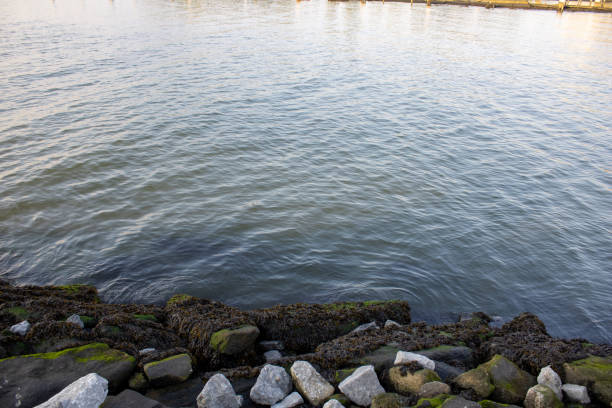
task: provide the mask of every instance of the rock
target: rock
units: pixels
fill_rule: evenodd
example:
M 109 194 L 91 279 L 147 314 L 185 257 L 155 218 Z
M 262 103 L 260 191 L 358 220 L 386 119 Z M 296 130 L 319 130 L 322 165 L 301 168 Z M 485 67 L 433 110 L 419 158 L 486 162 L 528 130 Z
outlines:
M 395 392 L 405 395 L 406 394 L 417 394 L 423 384 L 433 381 L 440 381 L 439 377 L 433 370 L 427 369 L 423 369 L 412 373 L 405 367 L 396 366 L 389 370 L 389 381 L 393 387 Z
M 555 394 L 559 400 L 563 399 L 562 391 L 561 390 L 562 382 L 559 376 L 550 366 L 547 366 L 542 368 L 537 378 L 537 383 L 549 387 Z
M 478 398 L 481 399 L 487 398 L 493 392 L 495 388 L 491 383 L 490 377 L 486 370 L 480 368 L 476 368 L 460 375 L 454 379 L 454 383 L 459 387 L 463 389 L 469 389 L 473 390 Z
M 291 392 L 292 386 L 291 378 L 284 368 L 277 366 L 266 364 L 261 370 L 256 382 L 250 391 L 250 399 L 254 402 L 260 405 L 272 405 L 286 397 Z
M 154 348 L 145 348 L 140 350 L 139 351 L 139 355 L 142 356 L 144 355 L 149 354 L 156 351 L 156 349 Z
M 291 408 L 300 405 L 304 403 L 304 401 L 301 395 L 297 392 L 294 392 L 290 394 L 280 402 L 275 404 L 270 407 L 272 408 Z
M 452 396 L 446 395 L 439 395 L 433 398 L 420 398 L 415 406 L 414 404 L 414 408 L 437 408 L 441 407 L 444 402 Z M 402 405 L 402 408 L 406 406 L 407 405 Z
M 470 401 L 458 396 L 454 396 L 445 400 L 441 407 L 442 408 L 482 408 L 477 402 Z
M 126 389 L 116 396 L 109 396 L 104 403 L 103 408 L 166 408 L 166 406 L 152 399 L 148 398 L 133 390 Z
M 351 333 L 356 333 L 372 329 L 379 329 L 379 327 L 374 321 L 369 323 L 368 323 L 357 326 L 356 328 L 351 331 Z
M 468 368 L 473 367 L 474 362 L 473 359 L 473 353 L 471 348 L 463 346 L 456 346 L 442 345 L 437 347 L 423 350 L 416 351 L 413 353 L 425 356 L 432 360 L 445 362 L 454 366 L 458 366 L 464 368 Z
M 148 382 L 143 373 L 139 372 L 133 374 L 128 383 L 129 388 L 139 391 L 145 390 L 148 386 Z
M 118 350 L 110 349 L 107 344 L 96 343 L 55 352 L 18 356 L 0 360 L 0 407 L 15 407 L 19 402 L 21 407 L 30 407 L 43 402 L 59 392 L 65 387 L 74 381 L 90 373 L 96 373 L 108 380 L 108 386 L 111 392 L 116 392 L 124 386 L 132 373 L 135 366 L 134 358 Z
M 192 362 L 191 357 L 187 354 L 179 354 L 165 359 L 148 363 L 144 365 L 143 369 L 150 383 L 154 386 L 162 386 L 179 383 L 187 380 L 192 373 Z
M 295 361 L 290 369 L 293 380 L 297 389 L 312 405 L 316 406 L 320 405 L 329 397 L 334 393 L 334 387 L 325 380 L 314 368 L 311 364 L 305 361 Z
M 340 383 L 338 387 L 343 394 L 347 396 L 350 400 L 358 405 L 366 407 L 370 405 L 374 396 L 385 392 L 379 381 L 373 366 L 371 365 L 358 367 L 351 375 Z
M 402 326 L 398 323 L 392 320 L 387 320 L 384 325 L 385 330 L 386 329 L 393 328 L 398 328 Z
M 584 386 L 573 384 L 562 384 L 562 390 L 565 395 L 569 401 L 581 404 L 589 404 L 591 401 L 589 397 L 587 388 Z
M 544 385 L 539 384 L 529 388 L 529 389 L 525 398 L 524 403 L 525 408 L 563 408 L 563 404 L 557 397 L 554 391 L 550 388 Z
M 409 406 L 410 404 L 407 398 L 395 393 L 382 393 L 372 398 L 371 408 L 400 408 Z
M 21 335 L 21 336 L 25 336 L 26 334 L 29 330 L 31 326 L 29 322 L 26 320 L 23 321 L 10 327 L 10 332 Z
M 489 400 L 481 400 L 483 401 L 479 401 L 481 408 L 519 408 L 521 407 L 515 405 L 505 404 L 500 403 Z
M 85 325 L 78 314 L 74 314 L 72 315 L 66 319 L 67 322 L 76 324 L 78 326 L 82 329 L 86 326 Z
M 348 369 L 344 369 L 336 370 L 335 373 L 334 380 L 336 384 L 340 383 L 350 376 L 357 368 L 346 368 Z
M 250 325 L 246 325 L 236 329 L 223 329 L 212 334 L 210 341 L 210 347 L 222 354 L 229 355 L 234 355 L 240 353 L 253 345 L 260 333 L 259 329 L 257 327 Z
M 36 406 L 36 408 L 98 408 L 105 400 L 108 393 L 108 381 L 96 373 L 91 373 L 76 380 L 46 402 Z
M 612 356 L 604 357 L 591 356 L 587 358 L 569 363 L 565 363 L 563 366 L 565 373 L 565 379 L 566 383 L 588 386 L 591 392 L 592 397 L 606 406 L 612 405 Z
M 267 351 L 276 350 L 284 350 L 284 343 L 281 341 L 275 340 L 271 340 L 269 341 L 263 341 L 259 342 L 259 346 L 263 349 Z
M 330 396 L 328 400 L 335 399 L 343 405 L 347 407 L 350 403 L 349 399 L 343 394 L 332 394 L 334 395 Z
M 532 386 L 536 384 L 535 378 L 530 374 L 522 370 L 515 364 L 511 361 L 500 355 L 496 355 L 489 361 L 479 366 L 478 367 L 486 370 L 491 380 L 491 382 L 495 387 L 491 395 L 492 399 L 496 401 L 513 404 L 521 403 L 524 399 L 528 389 Z
M 368 365 L 373 365 L 376 371 L 379 373 L 386 369 L 393 367 L 395 358 L 399 349 L 396 345 L 389 344 L 379 348 L 374 351 L 369 353 L 362 357 L 357 358 L 350 361 L 350 364 L 355 366 Z
M 94 318 L 89 316 L 83 315 L 79 315 L 80 319 L 83 323 L 85 328 L 92 328 L 96 326 L 97 322 L 98 321 Z
M 422 355 L 410 352 L 398 351 L 396 357 L 394 361 L 394 365 L 405 365 L 414 361 L 418 363 L 424 368 L 432 370 L 436 369 L 435 368 L 435 362 L 428 358 Z
M 216 374 L 210 378 L 197 398 L 197 404 L 198 408 L 239 408 L 240 406 L 239 401 L 229 380 L 222 374 Z
M 323 406 L 323 408 L 345 408 L 344 405 L 337 400 L 335 399 L 329 399 Z
M 199 377 L 192 378 L 181 383 L 159 388 L 149 388 L 145 395 L 148 398 L 155 400 L 164 405 L 171 407 L 194 407 L 198 396 L 202 390 L 205 384 Z
M 438 381 L 434 381 L 423 384 L 419 390 L 418 395 L 421 398 L 431 398 L 437 395 L 442 394 L 450 394 L 451 390 L 450 386 L 442 382 Z
M 452 380 L 465 372 L 465 371 L 461 369 L 440 361 L 435 361 L 436 367 L 434 371 L 437 373 L 444 382 L 448 382 Z
M 269 363 L 277 361 L 281 359 L 282 359 L 282 354 L 277 350 L 271 350 L 264 353 L 264 357 L 267 363 L 268 362 Z

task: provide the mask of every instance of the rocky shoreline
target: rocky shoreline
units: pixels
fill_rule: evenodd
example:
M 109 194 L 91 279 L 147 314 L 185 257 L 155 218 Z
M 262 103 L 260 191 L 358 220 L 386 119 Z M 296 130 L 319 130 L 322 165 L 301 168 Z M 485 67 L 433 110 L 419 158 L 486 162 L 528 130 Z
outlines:
M 280 408 L 321 406 L 325 408 L 480 407 L 524 406 L 529 407 L 612 407 L 612 345 L 592 344 L 583 339 L 560 339 L 549 336 L 543 323 L 533 314 L 523 313 L 501 327 L 491 327 L 488 315 L 479 312 L 456 323 L 435 325 L 412 321 L 407 301 L 348 302 L 325 304 L 297 304 L 245 311 L 213 301 L 182 295 L 173 296 L 164 306 L 102 303 L 94 286 L 16 286 L 0 280 L 0 407 L 132 407 L 247 408 L 261 406 Z

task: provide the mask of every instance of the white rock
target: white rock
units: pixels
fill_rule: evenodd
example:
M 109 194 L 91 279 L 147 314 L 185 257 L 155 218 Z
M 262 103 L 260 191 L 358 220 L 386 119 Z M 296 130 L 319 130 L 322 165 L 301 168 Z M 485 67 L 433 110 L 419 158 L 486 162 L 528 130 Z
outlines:
M 26 320 L 23 321 L 10 327 L 10 332 L 24 336 L 29 330 L 31 326 L 29 322 Z
M 537 378 L 538 384 L 547 386 L 553 391 L 559 400 L 562 400 L 563 396 L 561 390 L 562 382 L 559 376 L 550 366 L 545 366 L 547 367 L 542 368 Z
M 274 362 L 279 360 L 282 359 L 282 354 L 277 350 L 271 350 L 264 353 L 264 357 L 268 363 Z
M 197 404 L 198 408 L 240 408 L 240 403 L 230 382 L 223 374 L 216 374 L 210 378 L 197 398 Z
M 360 332 L 374 328 L 375 329 L 379 329 L 378 325 L 374 321 L 369 323 L 363 324 L 357 327 L 353 330 L 350 332 L 353 333 Z
M 79 315 L 78 314 L 74 314 L 72 315 L 66 319 L 66 322 L 74 323 L 74 324 L 78 325 L 81 329 L 84 328 L 84 324 Z
M 153 352 L 157 350 L 154 348 L 145 348 L 139 351 L 139 355 L 145 355 Z
M 385 329 L 397 327 L 401 327 L 402 326 L 398 323 L 392 320 L 387 320 L 384 325 L 384 327 Z
M 98 408 L 106 399 L 108 391 L 108 381 L 104 378 L 95 373 L 91 373 L 82 377 L 70 384 L 57 394 L 47 401 L 34 408 Z
M 324 401 L 334 393 L 334 387 L 321 376 L 314 368 L 311 364 L 305 361 L 297 361 L 290 367 L 291 375 L 297 389 L 312 405 L 317 406 L 321 405 Z
M 398 351 L 395 358 L 394 365 L 405 365 L 413 361 L 415 361 L 423 367 L 428 369 L 435 370 L 435 362 L 432 360 L 422 355 L 410 352 Z
M 573 384 L 562 384 L 562 392 L 566 395 L 568 400 L 572 402 L 583 404 L 588 404 L 591 402 L 589 397 L 587 388 L 584 386 Z
M 284 368 L 277 366 L 266 364 L 261 370 L 255 384 L 250 391 L 250 399 L 254 402 L 260 405 L 272 405 L 282 400 L 291 392 L 292 386 L 292 382 L 291 378 Z
M 275 404 L 270 407 L 272 408 L 291 408 L 300 405 L 304 403 L 304 401 L 301 395 L 297 392 L 294 392 L 290 394 L 280 402 Z
M 385 392 L 379 381 L 376 373 L 372 365 L 358 367 L 349 377 L 348 377 L 339 384 L 339 389 L 345 396 L 358 405 L 365 407 L 371 405 L 372 399 L 375 396 Z
M 329 399 L 323 406 L 323 408 L 345 408 L 344 405 L 335 399 Z

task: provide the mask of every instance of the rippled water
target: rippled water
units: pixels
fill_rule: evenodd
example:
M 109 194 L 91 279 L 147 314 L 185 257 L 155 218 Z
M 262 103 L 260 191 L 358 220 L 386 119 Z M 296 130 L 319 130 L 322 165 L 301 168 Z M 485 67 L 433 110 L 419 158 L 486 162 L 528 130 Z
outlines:
M 89 283 L 97 285 L 107 301 L 162 301 L 177 291 L 220 300 L 245 308 L 279 303 L 401 298 L 410 301 L 416 317 L 435 321 L 476 309 L 507 318 L 526 310 L 540 314 L 553 334 L 612 342 L 612 15 L 573 13 L 399 4 L 213 0 L 197 1 L 135 0 L 0 1 L 0 275 L 20 283 Z

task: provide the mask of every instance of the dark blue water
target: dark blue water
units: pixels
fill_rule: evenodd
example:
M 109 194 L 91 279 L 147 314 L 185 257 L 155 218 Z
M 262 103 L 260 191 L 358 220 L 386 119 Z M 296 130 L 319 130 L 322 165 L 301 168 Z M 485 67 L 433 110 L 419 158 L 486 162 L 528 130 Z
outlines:
M 539 314 L 554 335 L 612 342 L 612 15 L 573 13 L 398 4 L 212 0 L 200 1 L 39 1 L 0 2 L 0 276 L 22 284 L 89 283 L 98 286 L 105 300 L 116 302 L 159 302 L 180 291 L 245 307 L 257 307 L 281 303 L 400 298 L 411 302 L 415 317 L 435 321 L 478 309 L 507 319 L 525 310 Z

